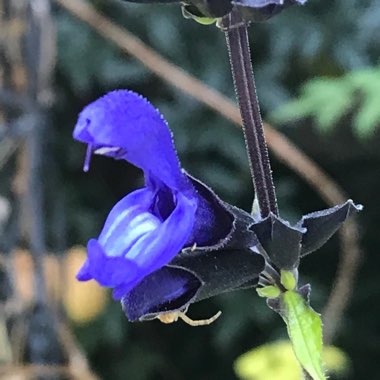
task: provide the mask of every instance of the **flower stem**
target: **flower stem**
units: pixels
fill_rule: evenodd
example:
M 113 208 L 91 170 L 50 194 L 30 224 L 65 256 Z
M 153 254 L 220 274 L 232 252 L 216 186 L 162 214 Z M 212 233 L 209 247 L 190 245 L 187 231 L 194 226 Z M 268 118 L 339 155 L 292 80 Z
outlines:
M 251 60 L 247 27 L 238 10 L 233 10 L 230 14 L 224 17 L 221 22 L 221 27 L 225 32 L 232 73 L 243 124 L 243 128 L 255 193 L 259 206 L 261 215 L 264 219 L 271 212 L 277 215 L 278 213 L 277 203 L 271 168 L 263 129 L 263 125 L 256 90 Z

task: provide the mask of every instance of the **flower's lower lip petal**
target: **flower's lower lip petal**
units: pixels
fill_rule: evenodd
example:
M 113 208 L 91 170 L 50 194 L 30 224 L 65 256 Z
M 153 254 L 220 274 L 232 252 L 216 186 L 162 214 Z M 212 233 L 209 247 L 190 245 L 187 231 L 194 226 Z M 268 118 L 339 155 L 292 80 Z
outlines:
M 196 211 L 198 202 L 196 198 L 188 198 L 179 192 L 177 195 L 177 203 L 175 208 L 169 217 L 155 230 L 138 241 L 126 255 L 126 259 L 130 254 L 134 259 L 138 266 L 145 269 L 147 275 L 167 264 L 183 247 L 191 233 L 194 225 Z
M 92 277 L 90 273 L 89 272 L 89 264 L 88 260 L 86 260 L 78 272 L 76 276 L 77 280 L 82 281 L 87 281 L 92 279 Z
M 89 276 L 97 281 L 101 285 L 107 287 L 115 287 L 123 283 L 134 283 L 139 276 L 140 269 L 137 266 L 133 261 L 118 257 L 111 257 L 107 256 L 102 247 L 97 240 L 91 239 L 88 243 L 87 247 L 88 255 L 86 272 L 87 270 L 87 278 L 90 279 Z
M 128 257 L 128 253 L 122 257 L 110 255 L 109 249 L 105 249 L 101 243 L 103 241 L 108 245 L 107 241 L 114 232 L 114 224 L 118 224 L 116 219 L 127 209 L 140 202 L 144 207 L 150 205 L 152 198 L 152 192 L 146 188 L 130 194 L 118 203 L 111 212 L 108 218 L 99 240 L 91 239 L 88 244 L 88 265 L 86 270 L 99 284 L 103 286 L 116 288 L 114 292 L 114 298 L 118 299 L 124 294 L 128 292 L 145 277 L 166 264 L 181 250 L 193 227 L 197 203 L 197 199 L 190 199 L 179 193 L 177 197 L 177 205 L 171 214 L 158 228 L 148 233 L 132 247 L 131 257 Z

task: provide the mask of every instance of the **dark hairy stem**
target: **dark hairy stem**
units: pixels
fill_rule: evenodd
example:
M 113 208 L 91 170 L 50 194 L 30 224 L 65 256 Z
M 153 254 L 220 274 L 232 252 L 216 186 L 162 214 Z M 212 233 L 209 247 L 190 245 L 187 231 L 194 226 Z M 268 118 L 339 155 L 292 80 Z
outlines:
M 272 175 L 267 146 L 265 139 L 263 125 L 255 84 L 251 60 L 248 35 L 247 26 L 242 19 L 239 11 L 232 11 L 229 15 L 225 16 L 222 21 L 222 28 L 225 32 L 233 79 L 243 123 L 243 128 L 255 193 L 259 206 L 261 215 L 264 219 L 271 212 L 277 215 L 278 211 L 275 190 Z

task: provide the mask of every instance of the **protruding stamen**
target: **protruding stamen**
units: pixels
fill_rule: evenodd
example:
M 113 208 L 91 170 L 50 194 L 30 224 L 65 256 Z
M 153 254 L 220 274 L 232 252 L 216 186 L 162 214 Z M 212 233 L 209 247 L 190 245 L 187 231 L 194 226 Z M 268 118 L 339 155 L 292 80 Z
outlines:
M 93 145 L 92 144 L 88 144 L 87 150 L 86 153 L 85 160 L 84 164 L 83 169 L 84 172 L 88 172 L 89 170 L 91 158 L 93 149 Z

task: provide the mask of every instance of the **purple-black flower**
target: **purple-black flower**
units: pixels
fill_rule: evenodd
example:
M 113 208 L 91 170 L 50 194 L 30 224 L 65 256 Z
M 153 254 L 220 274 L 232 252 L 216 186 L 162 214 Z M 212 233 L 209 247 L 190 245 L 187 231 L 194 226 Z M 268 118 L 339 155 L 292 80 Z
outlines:
M 257 243 L 254 233 L 248 229 L 254 220 L 248 214 L 221 201 L 209 188 L 187 174 L 180 166 L 174 147 L 170 130 L 160 114 L 146 99 L 131 91 L 119 90 L 110 93 L 92 103 L 81 112 L 74 131 L 74 138 L 88 145 L 85 166 L 87 171 L 92 153 L 126 160 L 143 170 L 145 177 L 145 187 L 131 193 L 118 202 L 111 211 L 98 238 L 88 241 L 88 258 L 76 277 L 83 282 L 94 278 L 100 285 L 114 289 L 114 298 L 119 299 L 123 297 L 123 305 L 132 320 L 140 319 L 155 312 L 169 310 L 165 305 L 175 305 L 176 309 L 182 309 L 191 302 L 220 292 L 237 288 L 257 277 L 264 267 L 264 258 L 249 249 Z M 232 262 L 241 256 L 246 265 L 245 275 L 233 274 Z M 216 282 L 212 280 L 211 272 L 216 272 Z M 225 280 L 228 271 L 232 274 L 229 280 Z M 224 284 L 216 284 L 223 277 Z M 138 305 L 135 301 L 138 293 Z

